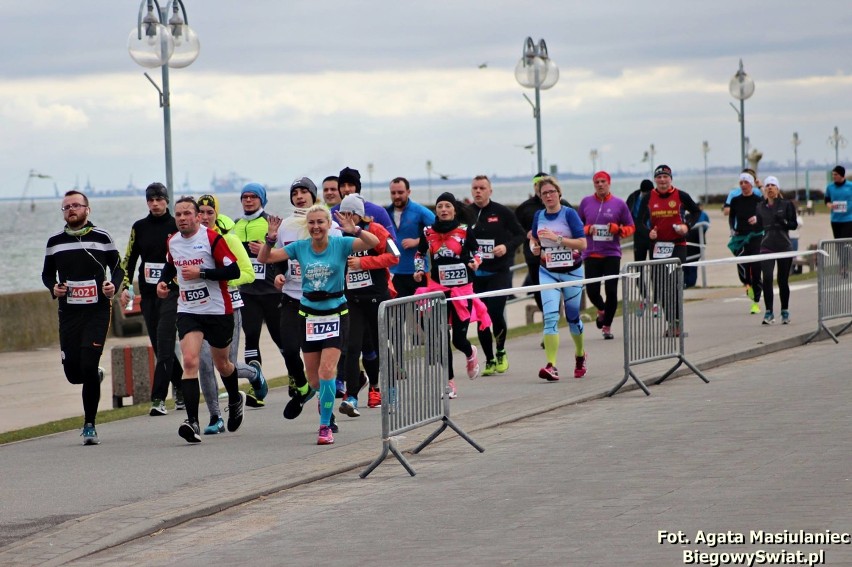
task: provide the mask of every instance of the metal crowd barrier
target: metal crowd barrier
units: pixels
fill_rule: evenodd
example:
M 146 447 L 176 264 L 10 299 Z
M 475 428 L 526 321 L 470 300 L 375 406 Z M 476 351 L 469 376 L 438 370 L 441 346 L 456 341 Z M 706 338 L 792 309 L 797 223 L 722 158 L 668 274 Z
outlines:
M 805 342 L 811 341 L 824 331 L 838 344 L 837 336 L 843 333 L 852 325 L 852 320 L 848 323 L 836 334 L 825 324 L 828 320 L 852 317 L 852 264 L 852 238 L 843 239 L 823 240 L 819 242 L 818 250 L 822 252 L 818 257 L 817 271 L 818 307 L 818 328 Z
M 447 303 L 443 293 L 436 292 L 386 301 L 379 306 L 379 336 L 380 388 L 382 392 L 382 453 L 359 476 L 365 479 L 391 452 L 413 477 L 416 473 L 396 445 L 396 437 L 405 432 L 438 421 L 442 422 L 440 427 L 412 451 L 416 455 L 449 427 L 480 452 L 485 451 L 450 419 L 449 388 Z
M 607 395 L 612 397 L 631 377 L 647 396 L 651 393 L 633 369 L 637 365 L 672 358 L 677 359 L 677 363 L 667 371 L 654 384 L 662 383 L 684 363 L 706 383 L 710 382 L 684 355 L 684 340 L 686 336 L 684 329 L 683 274 L 679 258 L 628 263 L 622 267 L 621 274 L 638 274 L 635 284 L 627 279 L 622 287 L 622 301 L 624 356 L 624 377 Z M 659 306 L 658 311 L 653 305 Z

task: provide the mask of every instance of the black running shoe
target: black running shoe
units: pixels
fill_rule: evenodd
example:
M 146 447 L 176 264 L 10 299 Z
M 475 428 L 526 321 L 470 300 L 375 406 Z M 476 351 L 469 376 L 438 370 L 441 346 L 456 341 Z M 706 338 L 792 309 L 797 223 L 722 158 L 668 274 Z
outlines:
M 187 418 L 180 426 L 178 431 L 179 435 L 189 443 L 200 443 L 201 440 L 199 424 L 196 422 L 190 422 Z
M 308 386 L 308 392 L 303 395 L 296 390 L 296 393 L 286 405 L 283 414 L 284 418 L 291 420 L 297 418 L 301 413 L 305 403 L 313 397 L 316 392 Z
M 238 430 L 241 425 L 243 418 L 243 411 L 245 403 L 245 395 L 243 392 L 239 392 L 239 401 L 233 404 L 229 404 L 226 410 L 228 413 L 227 428 L 229 432 L 234 432 Z

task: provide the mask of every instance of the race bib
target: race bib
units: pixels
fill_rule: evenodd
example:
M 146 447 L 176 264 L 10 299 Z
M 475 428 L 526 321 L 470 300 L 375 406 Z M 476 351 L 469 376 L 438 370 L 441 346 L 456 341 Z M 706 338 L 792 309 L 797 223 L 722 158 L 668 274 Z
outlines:
M 478 245 L 478 250 L 480 255 L 483 260 L 492 259 L 495 257 L 494 254 L 495 239 L 477 239 Z
M 326 316 L 308 316 L 306 319 L 306 341 L 316 341 L 340 336 L 340 314 Z
M 288 262 L 288 268 L 287 279 L 300 282 L 302 278 L 301 266 L 298 261 L 291 258 Z
M 673 242 L 657 242 L 654 246 L 652 254 L 652 258 L 657 259 L 664 259 L 671 258 L 674 250 L 674 246 L 675 246 Z
M 145 262 L 143 270 L 144 279 L 146 283 L 154 285 L 158 283 L 165 265 L 164 263 L 159 263 Z
M 605 224 L 594 224 L 592 232 L 592 241 L 613 241 L 613 236 L 609 230 L 609 226 Z
M 255 258 L 251 258 L 252 267 L 255 274 L 256 279 L 264 279 L 266 276 L 266 264 L 260 262 Z
M 346 284 L 347 289 L 359 289 L 369 287 L 373 285 L 372 277 L 370 271 L 366 270 L 348 270 Z
M 838 201 L 832 203 L 833 207 L 833 211 L 839 213 L 846 213 L 847 211 L 847 201 Z
M 244 306 L 244 302 L 241 295 L 239 288 L 235 287 L 229 287 L 228 291 L 231 300 L 232 308 L 236 309 Z
M 544 250 L 543 253 L 546 268 L 564 268 L 574 266 L 573 250 L 565 247 L 549 247 Z
M 188 305 L 193 306 L 202 306 L 210 303 L 211 299 L 210 292 L 206 282 L 202 281 L 196 282 L 185 283 L 181 286 L 180 293 L 182 301 Z
M 98 296 L 97 285 L 95 280 L 87 280 L 83 281 L 66 281 L 67 288 L 66 299 L 67 304 L 93 304 L 98 302 Z
M 467 268 L 461 263 L 456 264 L 442 265 L 438 266 L 439 283 L 444 286 L 453 286 L 464 285 L 468 283 Z

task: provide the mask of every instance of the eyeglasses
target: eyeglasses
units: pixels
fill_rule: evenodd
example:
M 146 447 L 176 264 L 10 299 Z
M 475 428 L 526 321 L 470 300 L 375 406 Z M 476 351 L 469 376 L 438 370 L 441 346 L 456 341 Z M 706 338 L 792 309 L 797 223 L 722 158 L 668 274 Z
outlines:
M 60 207 L 61 212 L 66 212 L 70 210 L 76 210 L 82 208 L 87 208 L 87 205 L 76 203 L 71 203 L 71 204 L 64 206 Z
M 554 190 L 549 190 L 551 191 L 542 191 L 541 194 L 542 197 L 546 197 L 552 195 L 558 194 L 558 191 Z
M 254 199 L 258 199 L 261 198 L 257 195 L 250 193 L 246 193 L 241 196 L 241 200 Z

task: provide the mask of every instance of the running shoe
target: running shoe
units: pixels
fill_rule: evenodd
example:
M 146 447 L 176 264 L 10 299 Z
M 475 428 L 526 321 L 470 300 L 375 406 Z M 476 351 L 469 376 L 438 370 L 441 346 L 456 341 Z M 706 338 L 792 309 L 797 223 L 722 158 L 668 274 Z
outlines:
M 559 377 L 557 368 L 551 363 L 548 362 L 546 366 L 539 371 L 539 377 L 548 381 L 558 381 Z
M 582 356 L 575 357 L 575 365 L 574 378 L 581 378 L 585 376 L 587 372 L 587 360 L 588 356 L 585 352 Z
M 614 339 L 614 336 L 611 331 L 611 327 L 609 326 L 603 326 L 602 329 L 602 335 L 605 340 L 610 340 Z
M 333 413 L 330 417 L 330 418 L 329 429 L 330 427 L 332 433 L 336 433 L 339 431 L 339 427 L 336 422 L 336 419 Z
M 350 417 L 359 417 L 360 414 L 357 408 L 357 399 L 353 396 L 349 396 L 340 403 L 339 409 L 339 413 L 346 415 Z
M 265 401 L 259 398 L 253 387 L 245 393 L 245 406 L 255 408 L 260 408 L 265 407 Z
M 790 314 L 788 310 L 782 310 L 781 312 L 782 324 L 786 325 L 790 323 Z
M 153 399 L 152 402 L 151 408 L 149 412 L 149 416 L 164 416 L 168 413 L 163 400 Z
M 596 321 L 596 325 L 598 329 L 602 329 L 604 324 L 605 311 L 603 310 L 598 310 L 597 313 Z
M 640 301 L 637 308 L 635 312 L 636 317 L 643 317 L 647 306 L 645 301 L 644 300 L 640 300 Z
M 775 319 L 774 315 L 772 311 L 769 311 L 765 312 L 764 317 L 762 323 L 764 325 L 769 325 L 774 324 L 775 320 Z
M 189 443 L 200 443 L 201 439 L 199 425 L 197 422 L 190 422 L 188 418 L 180 425 L 178 433 L 185 440 Z
M 104 369 L 102 367 L 98 367 L 97 372 L 98 370 L 99 383 L 102 383 L 104 379 L 105 373 Z
M 248 364 L 256 370 L 256 377 L 250 381 L 256 397 L 258 401 L 263 401 L 268 393 L 268 386 L 259 361 L 253 360 Z
M 90 423 L 86 423 L 80 435 L 83 437 L 83 445 L 96 445 L 100 444 L 100 442 L 94 425 Z
M 753 302 L 751 307 L 750 310 L 750 314 L 759 314 L 760 312 L 760 307 L 759 303 L 755 302 Z
M 472 354 L 467 359 L 466 364 L 466 368 L 468 376 L 472 380 L 476 379 L 479 375 L 480 371 L 480 367 L 479 362 L 477 356 L 477 348 L 474 346 L 472 346 Z
M 509 363 L 506 351 L 504 350 L 497 350 L 496 357 L 496 369 L 498 373 L 505 373 L 509 368 Z
M 341 379 L 338 378 L 336 381 L 336 393 L 335 398 L 346 398 L 346 389 L 345 382 Z
M 482 376 L 489 376 L 494 375 L 497 371 L 497 364 L 495 360 L 486 361 L 485 369 L 482 372 Z
M 211 417 L 210 424 L 205 428 L 204 433 L 206 435 L 210 435 L 217 434 L 225 432 L 225 425 L 224 421 L 221 417 L 215 416 Z
M 378 388 L 370 387 L 368 394 L 368 408 L 376 408 L 381 406 L 382 400 L 381 393 Z
M 243 420 L 243 413 L 246 397 L 243 392 L 239 392 L 239 401 L 227 406 L 226 410 L 229 414 L 227 424 L 227 430 L 230 432 L 234 432 L 238 430 Z
M 655 303 L 652 307 L 652 315 L 655 319 L 660 317 L 660 312 L 659 305 Z
M 752 286 L 747 284 L 745 287 L 745 292 L 748 298 L 754 302 L 755 295 Z
M 329 426 L 321 425 L 319 429 L 319 432 L 317 440 L 317 445 L 329 445 L 334 443 L 334 439 L 332 431 Z
M 458 396 L 456 386 L 453 379 L 449 379 L 447 386 L 448 394 L 448 399 L 456 399 Z
M 305 404 L 308 401 L 315 395 L 316 391 L 310 388 L 309 384 L 305 384 L 301 390 L 297 387 L 296 393 L 286 405 L 283 414 L 284 418 L 292 420 L 296 418 L 300 415 Z

